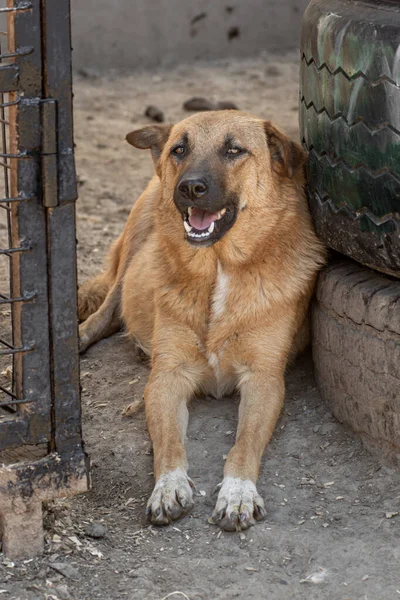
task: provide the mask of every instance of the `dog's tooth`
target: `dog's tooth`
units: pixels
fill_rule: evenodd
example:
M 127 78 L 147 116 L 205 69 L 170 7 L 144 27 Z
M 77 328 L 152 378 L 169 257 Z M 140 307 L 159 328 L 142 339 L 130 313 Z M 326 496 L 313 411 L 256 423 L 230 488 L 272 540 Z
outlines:
M 191 232 L 192 228 L 186 220 L 183 221 L 183 222 L 185 230 L 186 230 L 188 234 L 189 233 Z
M 191 215 L 192 209 L 190 206 L 188 209 L 188 215 L 190 216 Z
M 214 220 L 209 227 L 208 229 L 208 233 L 210 233 L 211 234 L 214 230 L 215 224 Z
M 226 208 L 224 208 L 220 211 L 219 212 L 220 218 L 222 218 L 226 212 Z

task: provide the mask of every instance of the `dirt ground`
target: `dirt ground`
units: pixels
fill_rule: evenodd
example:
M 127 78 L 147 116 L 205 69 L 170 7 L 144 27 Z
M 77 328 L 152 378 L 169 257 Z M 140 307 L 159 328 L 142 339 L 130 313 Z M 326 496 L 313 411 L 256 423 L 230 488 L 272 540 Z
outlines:
M 224 456 L 233 444 L 237 419 L 237 398 L 218 401 L 205 398 L 192 404 L 188 435 L 189 473 L 198 488 L 193 514 L 169 527 L 157 529 L 145 522 L 144 507 L 153 485 L 151 450 L 143 412 L 131 419 L 121 415 L 125 406 L 142 395 L 149 368 L 137 359 L 133 348 L 121 334 L 95 345 L 83 356 L 81 365 L 84 436 L 92 464 L 92 490 L 83 496 L 49 505 L 46 516 L 46 554 L 41 558 L 14 564 L 0 557 L 0 595 L 6 600 L 162 600 L 267 599 L 272 600 L 382 600 L 400 598 L 400 514 L 400 483 L 398 474 L 365 452 L 358 441 L 334 420 L 315 388 L 310 355 L 301 357 L 287 375 L 287 397 L 284 412 L 264 458 L 258 488 L 265 501 L 268 514 L 266 521 L 241 534 L 227 533 L 208 523 L 216 497 L 212 492 L 222 478 Z M 186 116 L 181 105 L 189 96 L 204 95 L 216 100 L 232 100 L 242 108 L 271 119 L 294 137 L 298 136 L 297 113 L 297 56 L 278 61 L 266 56 L 259 60 L 177 68 L 173 71 L 138 75 L 127 78 L 95 79 L 82 72 L 75 80 L 75 121 L 76 155 L 80 198 L 77 204 L 79 275 L 81 281 L 100 270 L 107 247 L 121 230 L 132 204 L 153 173 L 149 153 L 132 149 L 124 140 L 125 133 L 149 121 L 142 115 L 147 104 L 157 104 L 171 122 Z

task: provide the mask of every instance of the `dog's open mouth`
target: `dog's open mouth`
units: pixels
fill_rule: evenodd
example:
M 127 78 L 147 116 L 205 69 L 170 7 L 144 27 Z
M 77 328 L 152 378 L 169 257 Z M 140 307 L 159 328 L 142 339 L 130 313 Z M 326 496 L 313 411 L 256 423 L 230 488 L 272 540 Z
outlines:
M 235 212 L 231 207 L 226 207 L 214 213 L 197 207 L 189 208 L 183 216 L 183 222 L 187 238 L 189 242 L 195 245 L 207 245 L 211 242 L 216 241 L 222 237 L 231 226 L 235 218 Z

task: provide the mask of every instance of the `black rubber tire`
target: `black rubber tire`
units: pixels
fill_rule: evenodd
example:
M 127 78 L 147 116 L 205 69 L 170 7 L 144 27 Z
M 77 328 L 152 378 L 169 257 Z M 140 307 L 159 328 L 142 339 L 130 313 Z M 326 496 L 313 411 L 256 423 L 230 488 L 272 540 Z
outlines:
M 322 396 L 329 405 L 338 420 L 348 425 L 359 434 L 370 449 L 377 450 L 399 464 L 400 454 L 400 282 L 377 273 L 350 260 L 345 259 L 327 266 L 320 275 L 312 308 L 312 339 L 316 381 Z
M 311 0 L 303 19 L 301 47 L 300 106 L 300 128 L 303 145 L 309 153 L 309 168 L 308 183 L 310 195 L 310 206 L 317 232 L 328 246 L 366 265 L 400 278 L 400 3 L 387 0 Z

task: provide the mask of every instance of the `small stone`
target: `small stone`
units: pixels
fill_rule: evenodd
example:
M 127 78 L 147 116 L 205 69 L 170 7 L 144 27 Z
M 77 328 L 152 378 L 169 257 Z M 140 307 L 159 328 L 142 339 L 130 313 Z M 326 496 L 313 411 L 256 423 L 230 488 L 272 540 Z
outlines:
M 40 568 L 36 575 L 37 579 L 45 579 L 48 571 L 47 567 L 43 567 L 41 568 Z
M 164 114 L 158 107 L 151 105 L 146 108 L 144 115 L 154 121 L 159 122 L 164 122 Z
M 71 600 L 71 596 L 68 589 L 66 585 L 60 585 L 55 587 L 55 590 L 57 595 L 60 600 Z
M 202 111 L 210 111 L 215 110 L 216 106 L 214 103 L 207 99 L 202 97 L 193 97 L 184 102 L 183 106 L 184 110 L 197 112 Z
M 319 432 L 321 427 L 320 425 L 317 425 L 313 427 L 313 431 L 314 433 L 318 433 Z
M 319 431 L 319 435 L 324 436 L 332 432 L 335 428 L 334 424 L 330 423 L 324 423 L 321 427 Z
M 301 480 L 301 485 L 315 485 L 316 482 L 315 481 L 313 478 L 302 477 Z
M 86 536 L 96 539 L 100 539 L 106 536 L 107 530 L 105 526 L 100 523 L 96 522 L 92 522 L 87 525 L 84 532 Z
M 230 101 L 219 101 L 216 106 L 217 110 L 239 110 L 237 105 L 234 102 Z
M 5 377 L 7 380 L 11 381 L 12 379 L 12 368 L 13 367 L 9 366 L 1 372 L 1 375 Z
M 267 67 L 266 72 L 267 75 L 275 77 L 280 75 L 282 74 L 280 70 L 277 66 L 273 65 L 271 65 Z
M 233 26 L 229 28 L 227 32 L 227 38 L 229 42 L 236 38 L 239 38 L 240 36 L 240 28 L 236 26 Z
M 65 577 L 72 580 L 77 581 L 79 580 L 81 576 L 79 572 L 76 568 L 71 565 L 67 563 L 51 563 L 50 567 Z
M 391 519 L 400 514 L 398 513 L 400 512 L 396 511 L 394 512 L 386 512 L 385 515 L 387 519 Z

